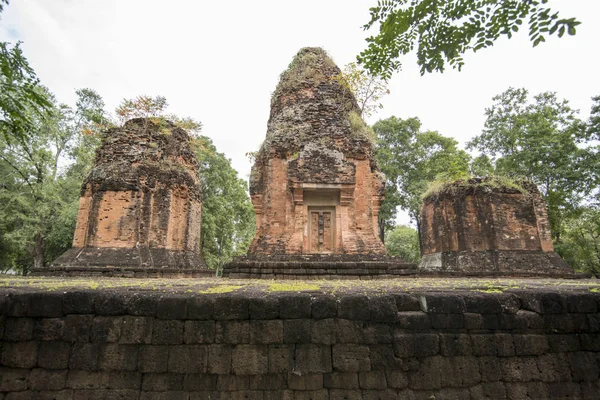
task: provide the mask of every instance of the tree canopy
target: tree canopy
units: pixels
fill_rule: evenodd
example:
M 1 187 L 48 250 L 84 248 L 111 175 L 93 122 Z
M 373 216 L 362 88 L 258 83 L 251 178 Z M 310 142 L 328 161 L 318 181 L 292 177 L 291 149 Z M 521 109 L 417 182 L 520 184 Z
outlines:
M 202 123 L 189 117 L 181 117 L 175 114 L 167 113 L 168 103 L 166 97 L 162 96 L 153 97 L 148 95 L 140 95 L 132 99 L 123 99 L 115 111 L 118 123 L 123 124 L 127 121 L 133 118 L 149 118 L 159 123 L 163 120 L 168 120 L 192 134 L 195 135 L 200 133 L 202 129 Z
M 11 137 L 20 139 L 36 126 L 35 118 L 48 114 L 53 106 L 52 101 L 48 96 L 48 91 L 41 87 L 38 79 L 33 69 L 29 64 L 20 47 L 20 42 L 13 44 L 6 42 L 0 42 L 0 135 L 4 136 L 5 140 L 9 141 Z M 0 14 L 4 11 L 4 6 L 9 4 L 8 0 L 0 0 Z
M 53 105 L 46 90 L 40 86 L 39 81 L 23 54 L 19 42 L 15 45 L 5 42 L 0 42 L 0 132 L 7 141 L 11 138 L 21 138 L 36 127 L 37 119 L 49 113 Z
M 380 237 L 385 229 L 393 226 L 394 211 L 398 206 L 406 211 L 419 227 L 419 215 L 421 204 L 421 195 L 426 189 L 429 182 L 442 175 L 449 178 L 455 178 L 462 177 L 468 174 L 470 157 L 465 151 L 458 148 L 458 142 L 451 138 L 445 137 L 434 131 L 421 131 L 421 121 L 417 118 L 411 118 L 404 120 L 393 116 L 387 119 L 378 121 L 373 127 L 377 138 L 377 160 L 388 181 L 386 188 L 386 200 L 380 212 Z
M 219 268 L 235 256 L 245 254 L 255 233 L 255 216 L 253 207 L 247 192 L 247 182 L 237 177 L 237 171 L 231 166 L 231 162 L 223 153 L 219 153 L 209 137 L 199 136 L 195 141 L 195 151 L 200 163 L 200 171 L 203 193 L 201 243 L 201 252 L 208 266 L 212 268 Z
M 491 46 L 502 36 L 509 38 L 525 27 L 528 31 L 529 37 L 534 47 L 545 41 L 547 37 L 555 34 L 560 38 L 566 33 L 573 36 L 579 23 L 575 18 L 562 18 L 558 12 L 553 12 L 547 4 L 549 0 L 473 0 L 469 1 L 443 0 L 378 0 L 377 6 L 370 8 L 371 19 L 363 28 L 368 29 L 378 26 L 379 30 L 378 34 L 367 38 L 368 46 L 357 58 L 372 74 L 388 78 L 401 67 L 400 57 L 409 53 L 416 49 L 421 74 L 436 71 L 443 72 L 448 64 L 460 70 L 464 64 L 463 55 L 470 51 L 474 52 Z
M 389 255 L 398 256 L 403 259 L 403 261 L 411 263 L 418 263 L 421 258 L 418 233 L 415 229 L 405 225 L 399 225 L 386 232 L 385 237 L 385 245 Z
M 91 154 L 98 142 L 92 128 L 84 129 L 102 118 L 104 103 L 97 93 L 90 89 L 78 90 L 77 108 L 73 109 L 63 104 L 58 104 L 47 90 L 43 93 L 51 102 L 52 107 L 48 113 L 40 114 L 34 109 L 26 109 L 29 126 L 23 135 L 14 136 L 9 140 L 0 140 L 0 170 L 4 179 L 0 191 L 0 241 L 4 246 L 4 268 L 17 268 L 26 272 L 31 266 L 40 267 L 57 256 L 69 247 L 72 240 L 78 204 L 80 185 L 91 164 Z
M 600 276 L 600 206 L 597 204 L 589 206 L 584 206 L 577 209 L 564 223 L 564 233 L 561 242 L 555 244 L 556 249 L 571 266 L 577 269 L 594 273 L 596 276 Z
M 559 240 L 565 215 L 577 208 L 581 201 L 593 193 L 600 184 L 600 147 L 592 144 L 597 135 L 594 131 L 594 112 L 588 125 L 577 117 L 577 111 L 571 108 L 568 101 L 559 99 L 554 92 L 539 93 L 530 100 L 528 90 L 510 88 L 493 98 L 494 104 L 485 110 L 487 118 L 482 133 L 469 142 L 468 146 L 479 151 L 485 156 L 489 156 L 489 160 L 496 173 L 523 176 L 536 183 L 547 202 L 552 232 L 555 237 Z

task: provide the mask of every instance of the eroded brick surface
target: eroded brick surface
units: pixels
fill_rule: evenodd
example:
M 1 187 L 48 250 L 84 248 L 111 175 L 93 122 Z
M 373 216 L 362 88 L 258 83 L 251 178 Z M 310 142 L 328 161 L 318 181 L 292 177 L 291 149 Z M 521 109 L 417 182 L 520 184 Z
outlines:
M 377 167 L 374 156 L 374 147 L 353 95 L 334 79 L 341 71 L 321 48 L 303 48 L 297 55 L 282 76 L 272 100 L 266 139 L 258 154 L 250 179 L 250 191 L 257 217 L 257 233 L 249 251 L 250 254 L 312 254 L 316 253 L 353 254 L 385 254 L 385 250 L 377 235 L 377 219 L 384 192 L 384 179 Z
M 80 205 L 72 248 L 56 260 L 48 270 L 34 272 L 136 276 L 146 277 L 193 274 L 195 270 L 204 268 L 204 263 L 199 256 L 201 217 L 201 195 L 198 172 L 198 162 L 191 148 L 188 133 L 166 121 L 159 122 L 141 118 L 128 121 L 124 126 L 108 130 L 96 155 L 94 167 L 82 185 Z
M 450 184 L 439 192 L 425 198 L 421 213 L 421 237 L 423 245 L 423 257 L 420 267 L 420 271 L 447 271 L 480 274 L 537 274 L 568 275 L 573 273 L 572 269 L 554 252 L 550 232 L 548 217 L 545 205 L 535 185 L 525 182 L 521 184 L 525 192 L 514 188 L 488 184 L 485 179 L 471 179 L 466 185 Z

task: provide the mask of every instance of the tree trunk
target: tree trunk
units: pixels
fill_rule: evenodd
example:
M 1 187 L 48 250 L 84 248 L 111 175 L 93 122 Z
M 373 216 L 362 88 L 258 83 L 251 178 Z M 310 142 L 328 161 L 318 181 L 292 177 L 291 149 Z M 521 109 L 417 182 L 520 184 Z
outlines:
M 423 245 L 421 235 L 421 229 L 420 218 L 416 217 L 418 218 L 415 218 L 417 226 L 417 230 L 419 243 L 419 247 L 421 256 L 423 256 Z
M 34 268 L 44 268 L 45 248 L 45 242 L 41 233 L 37 233 L 34 238 L 34 243 L 32 247 L 32 253 L 34 264 L 33 263 Z
M 385 221 L 380 218 L 378 220 L 378 227 L 380 240 L 385 244 Z

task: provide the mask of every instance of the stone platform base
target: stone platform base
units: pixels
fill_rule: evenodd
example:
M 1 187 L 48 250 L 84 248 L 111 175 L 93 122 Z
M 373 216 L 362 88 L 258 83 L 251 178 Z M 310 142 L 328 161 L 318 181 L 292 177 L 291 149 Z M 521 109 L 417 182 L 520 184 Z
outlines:
M 495 251 L 483 251 L 441 252 L 424 255 L 419 266 L 419 275 L 442 274 L 464 276 L 510 276 L 531 277 L 542 276 L 547 277 L 578 278 L 585 277 L 585 274 L 577 274 L 556 252 L 526 251 L 507 251 L 497 250 Z
M 406 263 L 401 259 L 394 257 L 375 255 L 345 255 L 268 255 L 239 257 L 224 266 L 223 277 L 235 279 L 239 278 L 268 279 L 376 279 L 392 278 L 417 274 L 417 264 Z
M 117 277 L 152 278 L 208 277 L 215 276 L 215 271 L 207 269 L 205 263 L 199 255 L 192 252 L 174 251 L 163 249 L 100 248 L 71 248 L 54 261 L 49 267 L 33 269 L 30 275 L 39 276 L 94 276 Z

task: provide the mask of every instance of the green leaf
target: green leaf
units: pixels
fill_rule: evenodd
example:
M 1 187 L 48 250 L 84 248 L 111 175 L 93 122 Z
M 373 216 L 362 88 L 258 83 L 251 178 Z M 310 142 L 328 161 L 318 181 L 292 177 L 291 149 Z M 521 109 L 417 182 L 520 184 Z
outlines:
M 564 35 L 565 31 L 565 26 L 563 26 L 565 25 L 561 26 L 558 32 L 558 36 L 561 37 Z
M 549 29 L 553 21 L 567 21 L 570 33 L 575 25 L 580 23 L 573 18 L 558 20 L 558 13 L 550 13 L 550 8 L 543 6 L 537 1 L 532 2 L 496 0 L 462 1 L 455 2 L 447 0 L 440 1 L 424 0 L 394 0 L 386 3 L 385 10 L 381 9 L 372 10 L 369 28 L 375 20 L 379 22 L 379 34 L 366 39 L 368 44 L 367 48 L 360 53 L 358 60 L 373 74 L 378 74 L 387 78 L 400 69 L 399 58 L 417 48 L 417 62 L 422 73 L 435 71 L 442 72 L 447 63 L 458 69 L 464 64 L 457 59 L 469 49 L 476 51 L 484 46 L 490 47 L 489 41 L 493 42 L 502 35 L 513 37 L 511 32 L 517 32 L 524 19 L 528 17 L 530 39 L 536 47 L 542 40 L 538 40 L 538 33 L 549 31 L 553 34 L 558 28 L 557 22 Z

